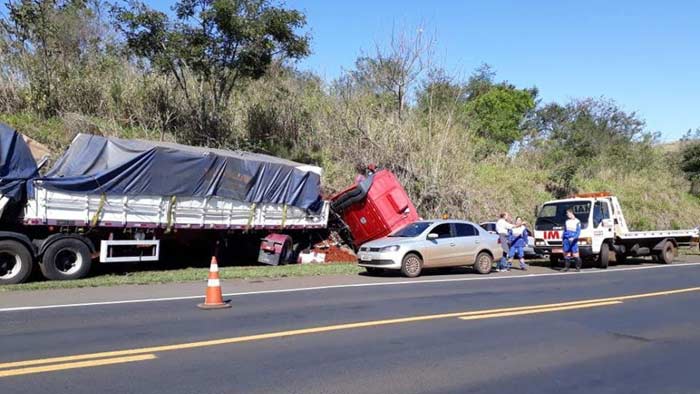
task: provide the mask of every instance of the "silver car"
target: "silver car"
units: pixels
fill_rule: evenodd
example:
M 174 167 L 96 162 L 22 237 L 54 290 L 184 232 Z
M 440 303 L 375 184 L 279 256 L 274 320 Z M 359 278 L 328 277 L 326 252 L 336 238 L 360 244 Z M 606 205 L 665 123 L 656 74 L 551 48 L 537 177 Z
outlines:
M 376 273 L 386 270 L 400 270 L 402 274 L 408 277 L 414 277 L 419 276 L 423 268 L 463 266 L 473 266 L 478 273 L 485 274 L 491 272 L 494 256 L 501 256 L 501 251 L 497 236 L 489 233 L 478 225 L 467 221 L 449 220 L 433 220 L 431 221 L 418 221 L 408 225 L 386 237 L 369 242 L 361 246 L 358 252 L 358 264 L 366 268 L 369 273 Z

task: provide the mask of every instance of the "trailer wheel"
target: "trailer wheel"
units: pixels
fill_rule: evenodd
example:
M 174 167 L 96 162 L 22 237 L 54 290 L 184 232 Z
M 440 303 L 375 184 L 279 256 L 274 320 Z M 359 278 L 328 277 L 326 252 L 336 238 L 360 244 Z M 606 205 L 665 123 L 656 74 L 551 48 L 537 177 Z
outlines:
M 401 268 L 401 272 L 404 276 L 412 278 L 419 276 L 422 270 L 423 262 L 421 258 L 417 254 L 413 253 L 408 253 L 403 259 Z
M 47 248 L 44 253 L 40 265 L 41 271 L 46 278 L 52 280 L 67 280 L 78 279 L 86 276 L 90 269 L 92 263 L 89 249 L 87 245 L 79 240 L 74 238 L 63 238 L 56 241 Z
M 16 241 L 8 240 L 4 240 L 0 242 L 0 285 L 22 283 L 28 279 L 32 272 L 33 264 L 33 260 L 30 252 L 24 245 Z
M 598 261 L 599 263 L 599 268 L 603 269 L 607 269 L 609 265 L 609 246 L 606 242 L 601 245 L 601 248 Z
M 672 241 L 666 241 L 662 249 L 660 256 L 660 260 L 665 264 L 672 264 L 676 256 L 676 248 Z

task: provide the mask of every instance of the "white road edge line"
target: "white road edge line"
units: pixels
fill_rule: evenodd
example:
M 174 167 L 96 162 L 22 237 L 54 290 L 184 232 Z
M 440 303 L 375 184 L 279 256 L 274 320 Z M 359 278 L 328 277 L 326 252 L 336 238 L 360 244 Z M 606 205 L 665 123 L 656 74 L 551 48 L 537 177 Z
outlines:
M 296 288 L 230 293 L 223 294 L 224 297 L 230 297 L 265 294 L 288 293 L 347 288 L 402 285 L 459 282 L 489 280 L 499 280 L 522 279 L 541 277 L 613 273 L 652 269 L 674 268 L 694 266 L 700 265 L 700 263 L 683 263 L 674 265 L 660 265 L 613 269 L 563 273 L 563 272 L 509 276 L 499 276 L 456 278 L 416 280 L 407 280 L 392 282 L 376 282 L 349 284 Z M 0 308 L 0 312 L 7 312 L 66 308 L 139 303 L 161 302 L 196 299 L 203 299 L 202 295 L 184 296 L 144 299 L 122 300 L 81 303 L 49 305 L 16 307 Z

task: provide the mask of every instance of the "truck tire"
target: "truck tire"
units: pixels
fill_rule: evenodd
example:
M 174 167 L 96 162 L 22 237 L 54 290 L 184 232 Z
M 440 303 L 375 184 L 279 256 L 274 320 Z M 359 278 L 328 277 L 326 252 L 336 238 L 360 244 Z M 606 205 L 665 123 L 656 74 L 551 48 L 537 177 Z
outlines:
M 401 273 L 405 276 L 411 278 L 419 276 L 422 270 L 423 265 L 423 261 L 417 254 L 413 253 L 409 253 L 403 258 L 401 268 Z
M 41 272 L 47 279 L 54 280 L 67 280 L 78 279 L 86 276 L 90 269 L 92 263 L 89 249 L 87 245 L 78 239 L 72 238 L 62 238 L 51 244 L 44 252 L 40 265 Z
M 676 248 L 672 241 L 667 241 L 662 248 L 661 252 L 659 256 L 661 262 L 665 264 L 672 264 L 676 256 Z
M 11 240 L 2 240 L 0 243 L 0 285 L 24 283 L 32 273 L 33 267 L 33 259 L 30 252 L 22 243 Z
M 480 252 L 477 256 L 475 261 L 473 267 L 479 274 L 487 274 L 491 272 L 493 263 L 493 259 L 490 254 L 484 252 Z
M 607 269 L 609 265 L 609 246 L 607 243 L 603 243 L 601 246 L 600 254 L 599 255 L 598 264 L 600 269 Z

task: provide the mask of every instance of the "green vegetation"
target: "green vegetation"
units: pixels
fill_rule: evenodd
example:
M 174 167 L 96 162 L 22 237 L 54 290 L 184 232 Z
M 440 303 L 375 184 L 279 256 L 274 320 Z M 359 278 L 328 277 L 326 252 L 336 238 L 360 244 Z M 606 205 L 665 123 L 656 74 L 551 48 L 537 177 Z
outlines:
M 494 219 L 503 208 L 532 220 L 534 205 L 579 191 L 610 191 L 619 195 L 634 229 L 694 227 L 700 214 L 700 201 L 690 193 L 692 185 L 700 196 L 697 135 L 690 135 L 674 149 L 658 145 L 656 134 L 648 130 L 640 116 L 605 98 L 583 98 L 564 103 L 542 103 L 537 87 L 520 87 L 498 79 L 493 69 L 485 64 L 463 81 L 433 63 L 435 40 L 416 28 L 413 35 L 397 31 L 357 59 L 353 67 L 331 82 L 295 68 L 294 61 L 308 55 L 313 45 L 303 13 L 274 0 L 181 0 L 175 4 L 173 18 L 135 2 L 109 4 L 96 0 L 9 0 L 0 28 L 0 119 L 60 153 L 78 131 L 114 136 L 168 140 L 182 143 L 262 152 L 324 167 L 323 185 L 327 194 L 346 187 L 359 167 L 370 162 L 391 169 L 402 180 L 423 217 L 448 215 L 476 220 Z
M 139 285 L 173 283 L 193 281 L 205 281 L 208 274 L 208 268 L 185 268 L 187 269 L 169 270 L 137 271 L 124 274 L 107 274 L 70 281 L 44 281 L 13 285 L 0 286 L 0 292 L 24 290 L 38 290 L 72 288 L 99 287 L 126 285 Z M 220 278 L 225 279 L 242 279 L 247 280 L 292 277 L 298 277 L 328 275 L 350 275 L 365 271 L 353 263 L 337 264 L 313 264 L 261 267 L 220 267 Z

